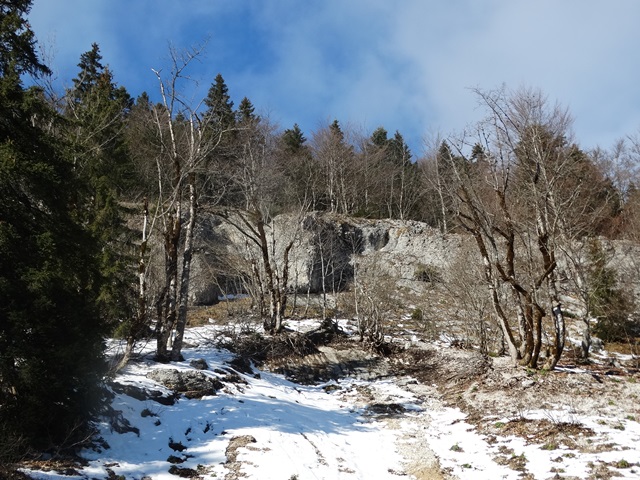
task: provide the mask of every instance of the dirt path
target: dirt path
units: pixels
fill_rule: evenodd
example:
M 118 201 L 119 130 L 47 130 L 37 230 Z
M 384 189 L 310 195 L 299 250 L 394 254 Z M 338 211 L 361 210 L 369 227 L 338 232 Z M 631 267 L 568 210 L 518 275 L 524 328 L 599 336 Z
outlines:
M 442 469 L 439 461 L 425 439 L 424 431 L 430 428 L 431 421 L 428 415 L 415 415 L 411 421 L 411 430 L 404 435 L 398 442 L 398 451 L 405 460 L 406 464 L 406 473 L 413 476 L 418 480 L 454 480 L 455 477 L 445 474 Z M 421 403 L 420 407 L 426 410 L 436 411 L 444 407 L 436 388 L 416 383 L 410 383 L 404 387 L 416 396 Z M 397 420 L 389 419 L 388 424 L 390 428 L 394 428 Z
M 388 429 L 402 431 L 396 443 L 397 452 L 403 459 L 404 468 L 402 472 L 394 472 L 402 476 L 411 476 L 417 480 L 454 480 L 458 477 L 448 475 L 442 470 L 439 460 L 428 444 L 427 436 L 423 433 L 431 427 L 431 416 L 425 413 L 444 409 L 444 404 L 435 386 L 429 386 L 421 384 L 410 378 L 399 378 L 395 380 L 400 389 L 397 395 L 391 395 L 384 388 L 378 391 L 373 384 L 351 388 L 345 393 L 356 407 L 364 409 L 366 416 L 370 416 L 373 420 L 383 422 Z M 411 403 L 415 408 L 415 412 L 410 412 L 406 408 Z M 354 391 L 358 393 L 353 397 Z
M 429 427 L 429 422 L 425 422 L 425 417 L 417 417 L 413 427 L 413 431 L 405 434 L 400 438 L 397 444 L 398 453 L 404 458 L 405 466 L 405 473 L 413 476 L 417 480 L 451 480 L 455 477 L 447 476 L 443 473 L 438 459 L 425 440 L 424 434 L 423 436 L 420 431 Z M 395 429 L 399 428 L 399 421 L 395 419 L 389 419 L 386 421 L 388 428 Z

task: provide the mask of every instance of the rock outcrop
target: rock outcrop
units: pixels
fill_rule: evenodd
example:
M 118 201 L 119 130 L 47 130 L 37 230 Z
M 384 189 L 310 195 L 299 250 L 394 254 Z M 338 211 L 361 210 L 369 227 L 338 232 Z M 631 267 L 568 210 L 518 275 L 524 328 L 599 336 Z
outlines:
M 282 268 L 284 246 L 293 240 L 293 247 L 289 253 L 290 270 L 289 275 L 291 289 L 306 293 L 334 292 L 342 290 L 352 282 L 357 269 L 364 272 L 401 281 L 424 281 L 430 275 L 444 275 L 463 244 L 464 236 L 450 234 L 444 235 L 420 221 L 372 220 L 313 212 L 301 217 L 283 215 L 274 219 L 267 230 L 274 251 L 273 262 L 276 268 Z M 210 222 L 213 228 L 200 230 L 199 245 L 191 297 L 196 304 L 210 303 L 217 294 L 241 293 L 244 281 L 251 273 L 252 261 L 259 265 L 262 260 L 256 246 L 231 225 L 219 222 Z

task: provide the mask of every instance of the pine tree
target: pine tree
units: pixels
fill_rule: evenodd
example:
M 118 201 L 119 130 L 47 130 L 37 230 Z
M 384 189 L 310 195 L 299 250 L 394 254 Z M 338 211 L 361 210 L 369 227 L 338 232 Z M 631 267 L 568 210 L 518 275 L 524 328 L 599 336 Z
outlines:
M 388 132 L 383 127 L 379 127 L 371 134 L 371 143 L 375 146 L 379 148 L 386 148 L 389 142 L 388 137 Z
M 334 120 L 327 129 L 322 130 L 314 135 L 314 153 L 317 161 L 322 169 L 324 188 L 324 207 L 335 213 L 336 212 L 348 214 L 352 212 L 354 204 L 354 191 L 352 183 L 356 180 L 352 174 L 354 163 L 354 148 L 345 140 L 345 135 L 338 121 Z
M 101 57 L 98 45 L 94 43 L 90 51 L 83 53 L 80 58 L 78 75 L 73 81 L 74 87 L 67 92 L 65 115 L 69 123 L 69 135 L 71 140 L 76 166 L 80 174 L 86 178 L 94 189 L 99 189 L 102 185 L 120 195 L 132 181 L 131 165 L 123 134 L 127 115 L 134 103 L 124 87 L 119 87 L 114 83 L 112 72 L 101 64 Z
M 624 342 L 638 333 L 639 325 L 636 318 L 631 315 L 635 310 L 634 300 L 631 295 L 625 292 L 619 285 L 617 272 L 608 262 L 604 247 L 599 239 L 595 238 L 589 241 L 588 248 L 588 256 L 590 263 L 588 271 L 588 306 L 591 314 L 598 319 L 593 329 L 594 334 L 604 341 L 609 342 Z
M 477 162 L 481 162 L 485 160 L 486 153 L 484 147 L 479 143 L 475 143 L 472 149 L 471 155 L 471 159 Z
M 221 202 L 227 205 L 237 205 L 241 202 L 240 195 L 233 187 L 235 172 L 239 168 L 237 159 L 239 146 L 242 141 L 239 137 L 239 132 L 236 119 L 241 120 L 243 115 L 249 117 L 253 116 L 253 107 L 247 99 L 243 106 L 243 112 L 235 112 L 233 108 L 234 104 L 230 98 L 227 86 L 221 74 L 218 74 L 209 89 L 204 102 L 206 108 L 204 115 L 206 127 L 211 138 L 215 138 L 219 144 L 216 150 L 215 158 L 210 159 L 212 164 L 216 164 L 216 175 L 209 178 L 202 190 L 202 198 L 215 203 Z
M 282 140 L 286 150 L 290 153 L 294 154 L 299 152 L 305 145 L 306 139 L 302 131 L 297 123 L 295 123 L 292 129 L 287 129 L 283 132 L 282 136 Z
M 57 121 L 56 115 L 48 106 L 41 91 L 34 88 L 25 90 L 20 79 L 22 74 L 40 75 L 49 72 L 35 55 L 33 34 L 24 18 L 30 10 L 30 1 L 2 1 L 0 5 L 0 263 L 0 416 L 0 463 L 22 453 L 28 448 L 47 448 L 65 441 L 74 442 L 86 434 L 87 422 L 98 403 L 103 363 L 102 355 L 104 327 L 96 311 L 99 280 L 96 262 L 97 246 L 93 238 L 77 220 L 75 194 L 80 187 L 71 162 L 66 158 L 58 140 L 51 137 L 39 126 Z
M 382 127 L 378 127 L 372 134 L 369 140 L 373 150 L 373 156 L 380 165 L 380 187 L 386 193 L 378 199 L 379 206 L 375 208 L 368 206 L 367 210 L 372 211 L 378 210 L 377 215 L 384 215 L 404 219 L 409 217 L 413 212 L 415 204 L 417 188 L 415 166 L 411 161 L 411 152 L 402 135 L 397 130 L 392 139 L 388 137 L 388 131 Z
M 247 124 L 255 121 L 259 121 L 259 117 L 255 113 L 255 108 L 250 100 L 245 96 L 240 103 L 237 114 L 238 118 L 238 123 L 243 124 Z
M 397 130 L 393 138 L 389 140 L 390 154 L 390 158 L 394 164 L 402 167 L 406 167 L 411 165 L 411 159 L 412 155 L 410 150 L 403 137 Z
M 303 206 L 307 205 L 313 209 L 317 208 L 317 191 L 321 173 L 318 164 L 313 160 L 310 148 L 306 144 L 307 140 L 298 124 L 294 124 L 292 128 L 285 130 L 281 135 L 279 141 L 278 160 L 286 179 L 284 201 L 291 207 L 292 205 Z
M 221 74 L 218 74 L 210 88 L 204 102 L 207 108 L 207 114 L 214 118 L 209 122 L 222 130 L 231 129 L 234 125 L 235 115 L 233 109 L 234 104 L 230 99 L 227 86 Z
M 89 51 L 81 54 L 78 75 L 73 81 L 73 88 L 68 91 L 65 112 L 67 127 L 66 140 L 70 146 L 76 172 L 83 181 L 87 189 L 79 194 L 78 203 L 81 208 L 79 212 L 96 238 L 102 244 L 100 259 L 103 280 L 100 293 L 100 311 L 114 327 L 120 322 L 126 322 L 133 317 L 134 297 L 131 287 L 133 270 L 130 257 L 131 246 L 129 242 L 130 235 L 124 224 L 124 211 L 121 205 L 121 198 L 130 188 L 133 179 L 132 166 L 124 135 L 126 118 L 133 102 L 124 87 L 118 87 L 113 80 L 113 73 L 103 65 L 99 47 L 95 42 Z
M 334 139 L 336 141 L 340 143 L 344 142 L 344 132 L 343 132 L 339 122 L 336 118 L 332 123 L 329 128 L 330 132 Z
M 0 76 L 7 78 L 12 76 L 25 74 L 38 75 L 51 73 L 48 67 L 41 62 L 36 53 L 35 47 L 36 43 L 34 34 L 25 18 L 31 9 L 32 0 L 1 0 L 0 5 Z

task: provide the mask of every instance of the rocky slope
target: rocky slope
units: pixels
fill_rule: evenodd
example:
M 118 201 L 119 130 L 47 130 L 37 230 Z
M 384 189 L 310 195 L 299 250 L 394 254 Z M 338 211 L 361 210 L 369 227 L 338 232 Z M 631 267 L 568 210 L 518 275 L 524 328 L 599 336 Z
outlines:
M 301 217 L 278 216 L 267 229 L 274 253 L 273 260 L 277 268 L 282 268 L 284 245 L 294 241 L 290 254 L 290 285 L 295 291 L 315 293 L 339 291 L 352 282 L 358 271 L 402 281 L 420 281 L 431 275 L 446 275 L 449 268 L 469 239 L 464 236 L 452 234 L 444 235 L 421 222 L 393 220 L 368 220 L 314 212 Z M 232 226 L 213 217 L 202 221 L 197 233 L 198 247 L 194 260 L 191 297 L 195 304 L 214 304 L 219 294 L 237 293 L 246 286 L 243 282 L 251 268 L 251 259 L 259 259 L 256 246 Z

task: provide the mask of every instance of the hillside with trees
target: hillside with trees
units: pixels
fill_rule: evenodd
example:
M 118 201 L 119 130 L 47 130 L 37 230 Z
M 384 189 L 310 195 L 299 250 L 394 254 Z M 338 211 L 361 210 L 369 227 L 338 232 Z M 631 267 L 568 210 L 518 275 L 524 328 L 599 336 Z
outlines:
M 433 338 L 447 334 L 487 357 L 501 356 L 528 370 L 554 370 L 564 359 L 589 364 L 593 340 L 620 344 L 637 362 L 640 327 L 637 303 L 640 281 L 636 246 L 640 245 L 640 139 L 631 135 L 608 150 L 586 151 L 572 135 L 570 112 L 533 88 L 474 91 L 486 117 L 467 131 L 432 140 L 422 152 L 411 152 L 401 132 L 390 133 L 383 125 L 365 133 L 334 120 L 312 132 L 303 132 L 297 124 L 280 127 L 216 73 L 204 98 L 192 100 L 185 93 L 190 67 L 202 54 L 202 47 L 169 50 L 170 65 L 154 71 L 157 89 L 133 97 L 110 69 L 97 44 L 87 45 L 68 89 L 49 83 L 50 68 L 38 57 L 34 34 L 26 20 L 32 0 L 0 1 L 0 463 L 13 462 L 36 452 L 69 453 L 91 437 L 90 421 L 109 403 L 105 383 L 134 357 L 139 346 L 153 341 L 156 362 L 181 361 L 186 331 L 213 304 L 242 296 L 240 315 L 258 320 L 263 328 L 255 334 L 275 347 L 294 345 L 286 354 L 305 355 L 306 349 L 285 325 L 288 318 L 356 319 L 360 343 L 380 355 L 390 355 L 389 334 L 406 315 Z M 375 221 L 392 222 L 397 237 L 414 227 L 436 238 L 455 238 L 462 246 L 444 269 L 418 258 L 409 279 L 422 286 L 403 299 L 398 283 L 388 282 L 373 254 L 365 259 L 365 244 L 377 243 Z M 198 303 L 192 293 L 198 274 L 220 294 Z M 315 255 L 305 275 L 318 279 L 299 286 L 297 263 L 302 250 Z M 116 358 L 105 355 L 105 343 L 114 337 L 126 345 Z M 569 343 L 570 323 L 581 339 L 578 346 Z M 450 332 L 443 318 L 459 320 Z

